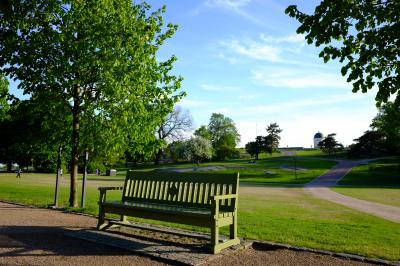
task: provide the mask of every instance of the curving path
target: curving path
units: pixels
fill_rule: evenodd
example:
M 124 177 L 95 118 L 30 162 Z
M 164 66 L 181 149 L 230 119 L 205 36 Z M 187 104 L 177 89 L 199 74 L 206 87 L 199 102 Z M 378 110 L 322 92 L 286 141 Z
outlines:
M 352 168 L 358 165 L 367 163 L 372 160 L 351 161 L 347 160 L 337 160 L 338 164 L 324 174 L 305 185 L 304 190 L 316 197 L 331 201 L 351 208 L 377 216 L 394 222 L 400 223 L 400 208 L 398 207 L 381 204 L 358 199 L 342 195 L 329 189 L 329 187 L 336 185 L 346 174 L 350 172 Z

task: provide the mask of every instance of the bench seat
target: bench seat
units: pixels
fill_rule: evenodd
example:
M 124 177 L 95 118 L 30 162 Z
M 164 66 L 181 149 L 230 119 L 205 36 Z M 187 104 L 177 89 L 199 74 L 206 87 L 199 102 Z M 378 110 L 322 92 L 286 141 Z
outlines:
M 206 217 L 211 218 L 212 213 L 210 209 L 204 208 L 195 208 L 187 207 L 176 205 L 172 205 L 152 203 L 139 202 L 123 201 L 108 201 L 103 203 L 104 208 L 106 209 L 110 208 L 115 209 L 119 208 L 123 210 L 130 210 L 128 209 L 134 210 L 147 211 L 157 213 L 167 213 L 172 214 L 192 216 L 201 217 Z M 234 212 L 220 211 L 218 215 L 219 218 L 230 217 L 234 215 Z

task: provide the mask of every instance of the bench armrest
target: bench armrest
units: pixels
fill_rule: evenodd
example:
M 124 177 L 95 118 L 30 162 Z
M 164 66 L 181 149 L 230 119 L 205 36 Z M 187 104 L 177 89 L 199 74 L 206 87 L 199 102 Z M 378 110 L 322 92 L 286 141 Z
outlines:
M 228 194 L 224 195 L 218 195 L 210 196 L 212 207 L 213 208 L 211 210 L 213 215 L 216 219 L 219 215 L 220 203 L 220 201 L 224 200 L 231 199 L 235 201 L 234 206 L 235 211 L 236 209 L 236 204 L 238 196 L 238 194 Z
M 108 190 L 121 190 L 124 188 L 122 187 L 98 187 L 98 191 L 99 190 L 102 192 L 104 192 Z
M 106 199 L 106 194 L 107 190 L 123 190 L 123 187 L 99 187 L 98 189 L 100 192 L 100 196 L 99 203 L 101 203 L 105 201 Z
M 228 194 L 224 195 L 218 195 L 210 196 L 210 197 L 212 201 L 216 201 L 228 199 L 237 198 L 238 195 L 236 194 Z

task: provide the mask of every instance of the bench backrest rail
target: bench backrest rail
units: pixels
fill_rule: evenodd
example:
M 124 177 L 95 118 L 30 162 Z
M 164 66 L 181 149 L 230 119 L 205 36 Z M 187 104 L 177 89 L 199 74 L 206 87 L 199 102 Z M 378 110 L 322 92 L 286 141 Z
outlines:
M 210 208 L 211 204 L 210 197 L 216 195 L 237 194 L 238 190 L 239 174 L 198 174 L 188 173 L 150 172 L 140 172 L 128 171 L 125 181 L 124 189 L 122 199 L 124 201 L 131 201 L 184 206 L 187 207 Z M 220 206 L 220 210 L 233 211 L 236 206 L 236 199 L 226 199 L 221 202 Z

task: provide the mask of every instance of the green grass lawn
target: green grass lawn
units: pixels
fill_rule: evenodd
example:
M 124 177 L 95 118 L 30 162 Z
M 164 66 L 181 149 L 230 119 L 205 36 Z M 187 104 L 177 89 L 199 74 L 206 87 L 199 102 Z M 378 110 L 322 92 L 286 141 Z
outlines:
M 319 149 L 313 149 L 309 150 L 297 150 L 293 152 L 295 152 L 297 156 L 312 157 L 316 157 L 330 159 L 346 159 L 347 157 L 347 152 L 345 151 L 335 153 L 329 156 L 328 154 Z
M 400 188 L 400 158 L 392 158 L 390 159 L 381 159 L 366 165 L 361 165 L 356 167 L 338 183 L 340 185 L 358 186 L 365 187 L 395 187 Z
M 336 187 L 331 189 L 341 194 L 363 200 L 375 202 L 388 205 L 400 207 L 400 188 L 368 188 L 346 187 Z
M 258 160 L 253 164 L 249 163 L 249 160 L 233 160 L 221 162 L 212 162 L 202 163 L 199 167 L 195 164 L 179 164 L 155 166 L 140 166 L 133 168 L 136 170 L 146 171 L 159 170 L 165 168 L 199 168 L 195 172 L 199 173 L 204 172 L 204 173 L 212 171 L 214 173 L 226 174 L 229 173 L 234 174 L 238 172 L 240 173 L 240 181 L 248 183 L 267 183 L 283 185 L 301 185 L 309 182 L 327 171 L 337 163 L 335 161 L 297 157 L 296 158 L 289 156 L 272 156 L 270 157 Z M 218 166 L 224 169 L 214 170 L 201 170 L 202 167 L 207 167 L 210 166 Z M 127 169 L 119 169 L 121 174 L 125 174 Z M 296 172 L 294 170 L 296 164 Z M 192 173 L 188 172 L 188 176 Z
M 377 257 L 392 260 L 400 260 L 400 225 L 362 213 L 325 201 L 316 199 L 304 193 L 301 188 L 259 187 L 253 188 L 242 186 L 240 190 L 239 211 L 239 236 L 284 243 L 295 245 L 341 252 L 353 253 L 371 257 Z M 15 174 L 0 174 L 0 199 L 43 207 L 53 204 L 55 181 L 55 175 L 45 174 L 28 174 L 24 173 L 21 179 L 15 178 Z M 98 186 L 105 186 L 122 185 L 123 181 L 122 177 L 89 176 L 86 208 L 81 211 L 91 214 L 97 215 Z M 64 175 L 61 186 L 60 205 L 67 206 L 69 179 Z M 117 192 L 108 194 L 109 199 L 117 199 L 121 196 Z
M 300 188 L 290 188 L 294 192 L 290 194 L 278 190 L 274 193 L 267 193 L 256 195 L 243 194 L 240 201 L 239 222 L 239 229 L 242 236 L 257 239 L 262 239 L 319 249 L 324 249 L 338 252 L 353 253 L 373 257 L 379 257 L 394 260 L 400 260 L 399 242 L 400 238 L 400 224 L 391 222 L 381 219 L 326 201 L 316 199 L 306 194 Z
M 391 159 L 381 159 L 372 163 L 355 167 L 345 178 L 341 180 L 339 184 L 343 186 L 333 188 L 331 189 L 344 195 L 364 200 L 400 207 L 400 160 L 395 158 Z

